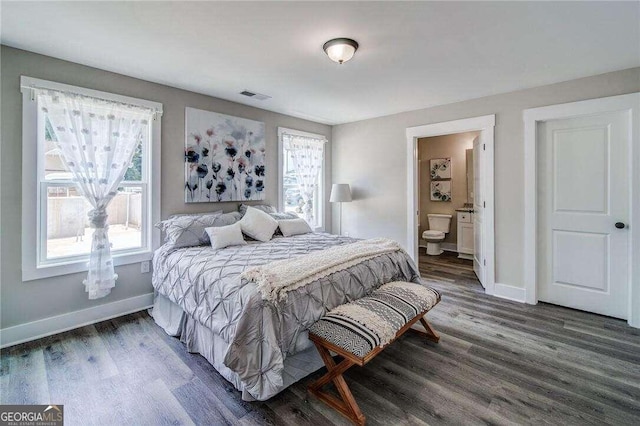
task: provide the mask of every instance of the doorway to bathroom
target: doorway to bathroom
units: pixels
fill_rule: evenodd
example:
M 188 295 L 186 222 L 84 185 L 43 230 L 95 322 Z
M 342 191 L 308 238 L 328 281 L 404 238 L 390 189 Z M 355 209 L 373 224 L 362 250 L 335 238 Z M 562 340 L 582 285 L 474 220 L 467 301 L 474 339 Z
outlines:
M 446 251 L 456 253 L 459 259 L 473 260 L 474 249 L 473 226 L 473 142 L 480 139 L 480 131 L 468 132 L 420 138 L 418 140 L 418 171 L 419 224 L 418 229 L 420 253 L 436 257 Z
M 495 284 L 493 151 L 495 115 L 479 117 L 407 128 L 408 160 L 408 243 L 409 251 L 415 261 L 436 268 L 472 270 L 488 294 L 494 294 Z

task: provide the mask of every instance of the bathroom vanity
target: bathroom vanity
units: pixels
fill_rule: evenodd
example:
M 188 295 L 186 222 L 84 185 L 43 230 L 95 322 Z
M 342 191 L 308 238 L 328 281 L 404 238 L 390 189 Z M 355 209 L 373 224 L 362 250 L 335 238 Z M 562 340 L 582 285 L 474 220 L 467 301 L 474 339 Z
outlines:
M 457 219 L 457 243 L 458 257 L 460 258 L 473 260 L 474 246 L 473 214 L 473 209 L 467 208 L 462 208 L 460 209 L 456 209 Z

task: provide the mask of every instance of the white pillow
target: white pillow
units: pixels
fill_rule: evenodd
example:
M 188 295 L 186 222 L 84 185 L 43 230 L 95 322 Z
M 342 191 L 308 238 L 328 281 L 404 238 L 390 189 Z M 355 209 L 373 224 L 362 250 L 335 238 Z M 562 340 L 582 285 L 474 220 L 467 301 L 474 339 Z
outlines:
M 231 225 L 218 227 L 207 227 L 205 230 L 208 235 L 211 242 L 211 246 L 215 249 L 219 249 L 236 245 L 246 245 L 247 243 L 244 239 L 239 222 Z
M 305 220 L 301 218 L 293 219 L 278 220 L 278 223 L 280 230 L 285 237 L 302 234 L 305 234 L 313 232 L 309 225 Z
M 267 213 L 255 208 L 248 206 L 246 213 L 239 222 L 243 233 L 256 240 L 264 242 L 271 240 L 272 237 L 275 231 L 278 227 L 278 221 L 276 220 Z

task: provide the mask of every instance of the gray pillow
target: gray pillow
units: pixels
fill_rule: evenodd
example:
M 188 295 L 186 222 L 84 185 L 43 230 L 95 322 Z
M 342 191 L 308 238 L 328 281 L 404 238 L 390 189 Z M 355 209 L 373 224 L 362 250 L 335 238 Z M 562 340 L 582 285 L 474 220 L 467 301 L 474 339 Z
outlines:
M 171 244 L 175 248 L 189 247 L 209 244 L 209 238 L 204 228 L 215 226 L 215 222 L 222 216 L 221 212 L 208 214 L 174 216 L 155 225 L 165 233 L 165 243 Z
M 236 222 L 242 218 L 242 214 L 236 211 L 225 213 L 221 210 L 209 213 L 188 214 L 175 214 L 170 216 L 169 219 L 183 216 L 199 216 L 215 214 L 220 214 L 220 216 L 215 222 L 214 226 L 227 226 L 232 224 Z
M 293 213 L 279 212 L 275 212 L 273 213 L 269 213 L 274 219 L 279 220 L 295 219 L 299 218 L 299 216 Z
M 242 218 L 242 214 L 239 212 L 231 212 L 222 214 L 218 217 L 214 223 L 214 227 L 226 226 L 234 224 Z
M 269 214 L 278 212 L 277 211 L 277 209 L 273 206 L 266 204 L 248 205 L 244 204 L 240 204 L 238 208 L 238 209 L 243 217 L 246 213 L 247 207 L 252 207 L 262 211 Z
M 223 210 L 217 210 L 212 212 L 196 213 L 179 213 L 170 215 L 169 218 L 170 219 L 183 216 L 200 216 L 216 214 L 223 214 Z
M 278 212 L 276 208 L 270 205 L 264 204 L 255 205 L 249 206 L 257 209 L 265 212 L 272 216 L 274 219 L 278 220 L 295 219 L 300 217 L 294 213 Z M 240 218 L 242 218 L 246 213 L 247 208 L 249 205 L 244 204 L 240 204 L 239 207 Z

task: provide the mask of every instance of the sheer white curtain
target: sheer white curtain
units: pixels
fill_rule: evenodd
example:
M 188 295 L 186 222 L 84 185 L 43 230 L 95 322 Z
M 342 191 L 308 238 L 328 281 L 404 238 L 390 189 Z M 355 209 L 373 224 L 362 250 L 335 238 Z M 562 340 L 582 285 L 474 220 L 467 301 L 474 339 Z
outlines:
M 106 208 L 117 193 L 118 188 L 130 164 L 138 144 L 145 138 L 149 138 L 149 126 L 155 112 L 147 108 L 70 93 L 50 90 L 38 90 L 38 106 L 44 111 L 52 126 L 63 161 L 71 174 L 79 190 L 93 208 L 88 214 L 90 223 L 94 230 L 87 278 L 84 282 L 89 299 L 101 298 L 109 294 L 114 286 L 117 278 L 114 269 L 109 241 Z
M 320 174 L 322 170 L 324 154 L 324 148 L 325 140 L 309 137 L 297 135 L 283 134 L 283 145 L 284 149 L 290 152 L 297 179 L 299 190 L 304 202 L 303 211 L 304 218 L 309 224 L 313 225 L 315 223 L 313 202 L 314 194 L 320 182 Z

